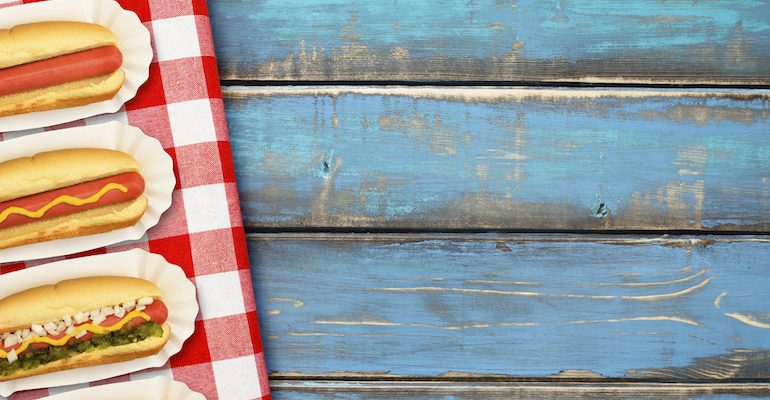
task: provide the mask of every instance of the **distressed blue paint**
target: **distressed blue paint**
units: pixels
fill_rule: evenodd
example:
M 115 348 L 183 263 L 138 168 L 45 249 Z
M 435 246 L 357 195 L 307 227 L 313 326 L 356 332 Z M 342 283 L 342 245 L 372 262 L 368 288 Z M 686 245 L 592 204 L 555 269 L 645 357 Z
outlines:
M 770 222 L 770 188 L 767 182 L 770 165 L 770 141 L 765 120 L 770 113 L 770 103 L 724 99 L 715 100 L 692 97 L 628 99 L 604 96 L 595 99 L 536 97 L 521 100 L 471 103 L 400 96 L 350 94 L 294 96 L 289 92 L 226 103 L 239 187 L 247 221 L 255 225 L 294 224 L 345 225 L 345 219 L 360 216 L 404 226 L 412 220 L 439 219 L 438 227 L 452 227 L 452 222 L 473 215 L 471 198 L 483 197 L 492 211 L 501 204 L 562 205 L 567 214 L 550 217 L 534 209 L 529 217 L 565 223 L 569 225 L 589 227 L 584 220 L 603 202 L 612 216 L 645 217 L 639 207 L 648 207 L 650 212 L 666 215 L 671 228 L 712 228 L 724 224 L 750 225 Z M 514 227 L 528 216 L 485 214 L 478 227 L 488 226 L 493 219 Z M 626 228 L 649 227 L 649 222 L 641 220 L 637 224 L 624 222 Z
M 633 376 L 633 370 L 691 366 L 697 358 L 731 354 L 735 349 L 770 350 L 769 330 L 741 323 L 723 313 L 753 313 L 770 319 L 770 297 L 766 289 L 770 274 L 760 261 L 768 258 L 768 243 L 720 243 L 704 248 L 667 240 L 645 246 L 570 242 L 520 243 L 505 241 L 508 251 L 499 250 L 497 241 L 430 240 L 411 242 L 366 241 L 350 235 L 351 240 L 263 240 L 250 242 L 251 264 L 268 369 L 273 372 L 328 373 L 335 371 L 391 373 L 395 375 L 434 376 L 448 372 L 487 373 L 542 377 L 569 369 L 585 369 L 610 377 Z M 637 297 L 681 292 L 699 284 L 703 286 L 685 294 L 646 300 Z M 545 294 L 537 297 L 474 291 L 533 292 Z M 633 320 L 653 316 L 680 318 L 700 325 L 670 320 Z M 408 291 L 419 287 L 444 288 L 449 291 Z M 650 286 L 623 286 L 625 283 L 670 283 Z M 627 296 L 609 298 L 561 297 L 557 295 L 588 296 Z M 714 302 L 722 293 L 720 308 Z
M 520 8 L 538 10 L 539 19 L 534 19 L 530 30 L 526 32 L 519 30 L 518 35 L 538 57 L 549 58 L 566 54 L 569 58 L 581 56 L 583 52 L 597 56 L 602 56 L 640 51 L 663 52 L 667 50 L 695 48 L 714 43 L 725 44 L 736 37 L 736 30 L 766 37 L 770 31 L 768 23 L 770 12 L 764 2 L 740 2 L 728 1 L 695 3 L 685 2 L 636 1 L 632 2 L 570 1 L 564 9 L 557 9 L 558 18 L 542 7 L 547 2 L 539 1 L 521 1 Z M 567 31 L 571 38 L 564 45 L 564 36 Z
M 227 73 L 248 74 L 252 68 L 271 63 L 270 72 L 284 78 L 319 79 L 315 76 L 304 77 L 296 69 L 301 57 L 313 54 L 336 67 L 354 68 L 354 63 L 380 62 L 384 64 L 405 61 L 395 55 L 407 52 L 406 60 L 415 67 L 425 63 L 439 62 L 463 75 L 471 74 L 484 81 L 484 73 L 504 77 L 505 71 L 484 71 L 480 70 L 515 54 L 522 63 L 512 60 L 506 61 L 525 68 L 528 61 L 543 62 L 535 68 L 542 68 L 550 63 L 564 64 L 568 74 L 573 63 L 618 59 L 614 73 L 621 77 L 628 75 L 623 69 L 643 74 L 688 77 L 700 73 L 767 77 L 766 63 L 770 56 L 770 10 L 765 2 L 723 0 L 703 2 L 650 0 L 629 2 L 579 1 L 537 0 L 481 2 L 402 1 L 382 2 L 322 1 L 287 2 L 267 0 L 256 3 L 230 0 L 209 1 L 215 47 L 220 65 Z M 676 71 L 684 63 L 704 71 Z M 655 72 L 637 67 L 637 63 L 654 65 Z M 415 69 L 401 73 L 422 75 Z M 607 73 L 598 68 L 595 72 L 598 76 Z M 365 75 L 367 66 L 356 72 Z
M 541 1 L 449 3 L 398 1 L 393 2 L 307 1 L 288 4 L 278 1 L 264 1 L 257 4 L 237 2 L 212 1 L 211 8 L 213 22 L 231 24 L 241 21 L 251 21 L 259 37 L 250 37 L 259 41 L 264 56 L 281 57 L 287 54 L 298 54 L 301 50 L 299 40 L 306 40 L 306 46 L 330 47 L 355 43 L 372 43 L 384 47 L 399 46 L 407 42 L 417 48 L 416 57 L 429 56 L 438 40 L 442 47 L 477 57 L 502 56 L 509 52 L 515 41 L 525 41 L 527 52 L 541 58 L 573 57 L 586 51 L 600 55 L 630 49 L 658 50 L 678 46 L 696 47 L 705 44 L 727 42 L 736 26 L 748 33 L 768 34 L 770 13 L 765 2 L 712 1 L 699 3 L 685 2 L 674 3 L 655 1 L 619 2 L 570 1 L 564 9 L 557 0 Z M 296 37 L 299 29 L 314 33 L 309 37 Z M 282 53 L 272 46 L 280 42 Z M 496 46 L 488 47 L 492 41 Z
M 302 50 L 300 41 L 305 40 L 306 51 L 315 46 L 330 48 L 360 43 L 370 43 L 377 47 L 389 47 L 401 45 L 406 36 L 415 43 L 429 49 L 438 39 L 443 44 L 481 57 L 486 51 L 478 45 L 488 42 L 490 21 L 497 22 L 503 27 L 517 22 L 513 18 L 499 11 L 504 8 L 492 6 L 488 3 L 455 5 L 441 4 L 441 12 L 436 12 L 438 4 L 429 2 L 414 2 L 408 1 L 359 3 L 346 1 L 305 1 L 288 4 L 281 2 L 263 2 L 258 5 L 235 2 L 212 2 L 210 6 L 214 29 L 218 22 L 230 24 L 237 23 L 247 28 L 263 27 L 268 29 L 255 29 L 253 39 L 274 46 L 265 48 L 263 56 L 280 58 L 288 54 L 298 54 Z M 510 49 L 510 39 L 501 39 L 500 50 Z M 311 36 L 298 38 L 297 30 L 307 31 Z M 417 57 L 431 55 L 418 52 Z

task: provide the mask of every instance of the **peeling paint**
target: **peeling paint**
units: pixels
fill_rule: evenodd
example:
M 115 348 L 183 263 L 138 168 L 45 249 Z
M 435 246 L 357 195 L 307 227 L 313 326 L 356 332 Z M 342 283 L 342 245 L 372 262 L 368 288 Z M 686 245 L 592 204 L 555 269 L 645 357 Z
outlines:
M 456 292 L 480 294 L 490 294 L 512 296 L 533 296 L 537 297 L 542 296 L 546 297 L 569 298 L 582 298 L 606 300 L 620 299 L 627 300 L 650 301 L 657 301 L 687 295 L 702 289 L 716 276 L 712 276 L 694 286 L 678 292 L 663 294 L 636 296 L 596 295 L 560 294 L 533 292 L 511 291 L 480 289 L 448 288 L 442 287 L 422 287 L 400 288 L 370 288 L 367 290 L 378 291 L 403 292 Z
M 561 285 L 570 286 L 616 286 L 639 287 L 670 285 L 686 282 L 694 279 L 706 273 L 708 271 L 704 269 L 696 273 L 684 278 L 669 281 L 655 282 L 629 282 L 607 283 L 581 283 L 573 282 L 561 283 Z M 548 282 L 523 282 L 503 281 L 481 280 L 466 280 L 465 283 L 488 284 L 521 285 L 551 285 L 554 283 Z M 641 274 L 623 274 L 626 275 L 631 275 L 635 278 L 638 278 Z M 691 266 L 685 269 L 691 272 Z M 613 275 L 621 275 L 619 274 L 610 274 Z
M 699 357 L 694 359 L 692 365 L 683 367 L 673 367 L 653 369 L 641 369 L 628 371 L 628 376 L 673 380 L 702 380 L 706 379 L 713 380 L 723 380 L 747 378 L 751 379 L 757 376 L 757 371 L 765 370 L 770 360 L 770 352 L 736 349 L 732 353 L 707 357 Z
M 770 329 L 770 314 L 760 313 L 745 314 L 739 313 L 724 313 L 724 315 L 734 318 L 746 324 L 756 327 L 766 329 Z M 757 319 L 762 319 L 769 322 L 761 322 Z
M 720 304 L 722 298 L 727 295 L 727 292 L 723 292 L 719 294 L 714 301 L 714 304 L 717 309 L 721 309 Z
M 292 303 L 294 308 L 298 308 L 305 305 L 304 304 L 303 302 L 298 300 L 285 298 L 271 298 L 270 300 L 269 298 L 269 303 L 280 303 L 287 302 Z
M 703 248 L 704 236 L 630 238 L 626 235 L 400 234 L 339 234 L 329 235 L 262 235 L 260 240 L 250 242 L 250 251 L 258 269 L 253 280 L 260 310 L 278 309 L 259 296 L 269 289 L 281 298 L 298 299 L 301 292 L 306 305 L 298 313 L 281 308 L 282 314 L 267 316 L 261 328 L 281 357 L 267 353 L 279 371 L 298 364 L 303 371 L 364 370 L 375 355 L 395 373 L 430 377 L 447 371 L 441 364 L 472 372 L 543 377 L 565 369 L 588 370 L 611 378 L 664 380 L 709 379 L 719 373 L 739 379 L 767 379 L 767 329 L 743 323 L 724 313 L 746 315 L 763 324 L 770 320 L 765 293 L 761 290 L 767 270 L 756 268 L 756 260 L 766 259 L 762 236 L 708 236 L 715 242 Z M 290 354 L 282 350 L 305 345 L 310 349 Z M 328 349 L 318 353 L 312 342 L 323 342 Z M 729 292 L 715 308 L 715 297 Z M 647 296 L 659 296 L 655 301 L 640 300 Z M 497 250 L 501 242 L 511 251 Z M 632 281 L 622 274 L 635 274 Z M 421 363 L 412 363 L 417 353 Z
M 573 230 L 668 230 L 763 231 L 770 223 L 765 218 L 770 190 L 760 181 L 770 164 L 764 151 L 764 125 L 736 126 L 741 119 L 703 126 L 678 121 L 664 113 L 673 104 L 697 108 L 724 107 L 770 114 L 770 106 L 711 92 L 653 95 L 660 91 L 531 90 L 475 88 L 405 88 L 332 88 L 247 91 L 256 95 L 245 103 L 229 103 L 234 159 L 239 171 L 239 193 L 246 214 L 260 220 L 260 226 L 368 227 L 403 229 L 430 226 L 434 229 Z M 286 199 L 296 199 L 295 208 L 272 214 L 264 211 L 279 209 Z M 648 121 L 643 110 L 664 112 L 657 120 Z M 724 128 L 742 129 L 742 135 L 724 135 Z
M 491 5 L 471 2 L 448 5 L 429 1 L 408 6 L 403 3 L 301 3 L 290 5 L 276 1 L 263 1 L 257 14 L 246 4 L 230 2 L 213 6 L 212 23 L 220 66 L 220 75 L 227 79 L 338 81 L 384 80 L 389 81 L 538 81 L 679 84 L 683 83 L 714 84 L 722 83 L 767 84 L 765 62 L 768 24 L 752 2 L 721 1 L 691 4 L 687 7 L 672 7 L 666 2 L 596 4 L 589 1 L 552 0 L 522 4 Z M 234 24 L 243 25 L 246 29 L 234 33 L 225 28 Z M 313 57 L 308 56 L 308 47 L 313 46 Z M 434 14 L 437 8 L 444 10 L 439 17 Z

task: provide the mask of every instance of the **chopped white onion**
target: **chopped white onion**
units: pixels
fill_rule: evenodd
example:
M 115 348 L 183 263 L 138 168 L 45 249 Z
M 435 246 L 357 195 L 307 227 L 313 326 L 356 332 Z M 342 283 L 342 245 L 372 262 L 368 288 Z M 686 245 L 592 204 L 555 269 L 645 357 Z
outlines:
M 34 323 L 31 327 L 31 330 L 36 334 L 40 336 L 42 336 L 46 335 L 46 332 L 43 326 L 35 324 Z
M 73 316 L 74 322 L 78 324 L 82 323 L 88 320 L 88 316 L 84 313 L 80 312 Z
M 131 300 L 133 301 L 128 301 L 122 304 L 122 306 L 127 312 L 134 308 L 136 304 L 136 301 Z
M 137 302 L 137 305 L 144 306 L 152 304 L 154 300 L 153 299 L 152 297 L 142 297 L 144 298 L 140 298 Z
M 13 335 L 11 335 L 6 338 L 5 339 L 3 342 L 4 347 L 9 347 L 15 345 L 19 343 L 17 336 Z
M 100 315 L 95 318 L 92 318 L 92 324 L 97 325 L 99 325 L 100 324 L 106 320 L 106 316 Z
M 76 329 L 75 324 L 81 324 L 90 320 L 92 324 L 99 325 L 106 320 L 106 316 L 113 315 L 122 318 L 134 308 L 139 311 L 143 310 L 155 301 L 150 297 L 146 297 L 136 300 L 128 301 L 122 304 L 118 304 L 111 307 L 105 307 L 87 312 L 78 312 L 73 316 L 65 315 L 60 318 L 42 325 L 32 324 L 30 328 L 19 330 L 15 332 L 7 332 L 0 335 L 0 339 L 3 343 L 4 347 L 9 347 L 19 343 L 28 341 L 35 337 L 40 337 L 48 335 L 57 335 L 64 332 L 68 335 L 79 339 L 86 335 L 88 331 L 84 329 L 76 333 Z M 18 355 L 13 351 L 7 355 L 9 362 L 13 362 L 18 359 Z
M 49 322 L 43 325 L 43 326 L 47 332 L 48 333 L 54 335 L 57 327 L 55 323 L 53 322 Z

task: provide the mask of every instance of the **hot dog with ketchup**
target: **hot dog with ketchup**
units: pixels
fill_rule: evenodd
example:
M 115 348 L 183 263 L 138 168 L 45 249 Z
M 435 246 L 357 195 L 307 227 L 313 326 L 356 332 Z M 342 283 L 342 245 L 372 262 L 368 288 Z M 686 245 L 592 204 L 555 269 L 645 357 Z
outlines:
M 100 276 L 65 280 L 53 285 L 44 285 L 19 292 L 0 300 L 0 381 L 4 381 L 68 369 L 127 361 L 157 354 L 169 339 L 170 327 L 166 321 L 168 314 L 161 290 L 153 283 L 140 278 L 116 276 Z
M 0 249 L 45 241 L 107 232 L 135 225 L 147 209 L 147 198 L 143 195 L 145 182 L 140 173 L 140 165 L 132 156 L 117 150 L 81 148 L 49 151 L 0 163 Z
M 32 112 L 79 106 L 112 99 L 119 91 L 125 81 L 125 74 L 121 68 L 123 57 L 117 46 L 117 38 L 110 30 L 97 24 L 63 21 L 49 21 L 19 25 L 9 29 L 0 29 L 0 117 Z

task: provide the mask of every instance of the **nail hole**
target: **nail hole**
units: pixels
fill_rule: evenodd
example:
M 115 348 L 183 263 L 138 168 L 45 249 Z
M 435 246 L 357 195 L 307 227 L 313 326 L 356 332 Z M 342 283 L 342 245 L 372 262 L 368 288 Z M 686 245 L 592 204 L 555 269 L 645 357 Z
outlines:
M 593 216 L 599 218 L 603 218 L 607 216 L 609 212 L 609 210 L 605 207 L 605 203 L 601 203 L 595 208 L 597 209 L 593 212 Z

